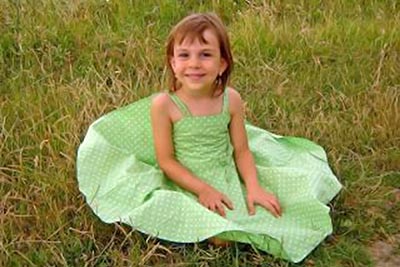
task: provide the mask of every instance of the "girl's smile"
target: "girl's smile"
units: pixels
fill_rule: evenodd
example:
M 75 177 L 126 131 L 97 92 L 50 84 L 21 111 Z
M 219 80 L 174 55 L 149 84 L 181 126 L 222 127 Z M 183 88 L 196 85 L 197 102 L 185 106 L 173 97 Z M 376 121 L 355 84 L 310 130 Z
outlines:
M 221 56 L 220 51 L 220 46 L 218 40 L 213 31 L 207 29 L 203 34 L 202 38 L 197 38 L 193 40 L 184 39 L 182 43 L 174 45 L 174 53 L 170 60 L 175 76 L 180 84 L 180 88 L 186 90 L 191 90 L 202 91 L 206 93 L 214 89 L 216 78 L 226 69 L 227 65 L 225 61 Z

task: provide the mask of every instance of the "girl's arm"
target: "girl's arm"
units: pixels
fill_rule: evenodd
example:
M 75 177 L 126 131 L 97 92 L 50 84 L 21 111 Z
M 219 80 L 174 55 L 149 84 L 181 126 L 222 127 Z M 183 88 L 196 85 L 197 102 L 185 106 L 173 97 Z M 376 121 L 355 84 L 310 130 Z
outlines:
M 176 159 L 174 155 L 174 150 L 172 138 L 172 127 L 171 110 L 173 104 L 167 94 L 160 94 L 153 99 L 151 110 L 151 117 L 155 150 L 157 160 L 160 167 L 168 177 L 181 187 L 197 195 L 200 203 L 210 210 L 218 212 L 221 216 L 225 216 L 224 205 L 233 210 L 232 202 L 223 194 L 194 175 L 178 161 Z
M 269 210 L 273 215 L 277 217 L 281 215 L 281 210 L 280 205 L 276 197 L 272 194 L 267 192 L 258 184 L 257 173 L 253 157 L 249 148 L 244 121 L 244 113 L 242 100 L 238 92 L 232 89 L 227 89 L 229 92 L 229 108 L 231 116 L 230 131 L 231 140 L 234 150 L 235 163 L 247 189 L 247 202 L 249 213 L 252 216 L 255 212 L 254 204 L 258 204 Z

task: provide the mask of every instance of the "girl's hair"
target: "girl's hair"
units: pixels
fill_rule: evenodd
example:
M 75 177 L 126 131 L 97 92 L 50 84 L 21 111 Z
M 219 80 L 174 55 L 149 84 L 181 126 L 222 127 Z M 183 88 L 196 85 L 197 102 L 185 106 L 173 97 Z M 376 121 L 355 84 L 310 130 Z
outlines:
M 166 52 L 166 60 L 169 73 L 170 87 L 169 91 L 175 91 L 180 88 L 172 68 L 170 61 L 174 54 L 174 44 L 181 44 L 186 38 L 190 43 L 197 39 L 202 43 L 207 43 L 203 36 L 203 35 L 206 30 L 212 30 L 216 36 L 220 46 L 220 53 L 222 58 L 226 61 L 227 67 L 225 71 L 221 75 L 217 77 L 216 84 L 216 89 L 224 90 L 233 67 L 233 61 L 228 34 L 222 22 L 218 16 L 213 13 L 195 13 L 183 18 L 171 31 L 167 39 Z

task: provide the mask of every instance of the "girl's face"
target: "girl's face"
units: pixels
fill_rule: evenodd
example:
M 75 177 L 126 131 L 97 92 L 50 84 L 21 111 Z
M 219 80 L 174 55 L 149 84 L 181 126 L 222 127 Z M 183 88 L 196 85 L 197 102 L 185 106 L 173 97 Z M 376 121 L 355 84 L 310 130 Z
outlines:
M 198 38 L 191 42 L 185 38 L 181 44 L 174 44 L 173 55 L 170 60 L 173 71 L 177 80 L 181 85 L 180 89 L 194 91 L 211 92 L 215 87 L 215 83 L 217 76 L 223 73 L 227 66 L 226 61 L 221 57 L 220 50 L 220 46 L 217 38 L 212 30 L 204 30 L 203 37 L 206 42 L 202 43 Z

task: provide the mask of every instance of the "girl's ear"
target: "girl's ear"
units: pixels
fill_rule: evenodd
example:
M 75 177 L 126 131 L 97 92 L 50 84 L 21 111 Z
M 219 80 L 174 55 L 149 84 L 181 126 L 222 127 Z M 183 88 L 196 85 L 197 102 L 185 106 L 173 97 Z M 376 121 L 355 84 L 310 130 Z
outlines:
M 175 61 L 173 57 L 170 57 L 169 61 L 173 71 L 175 74 Z

